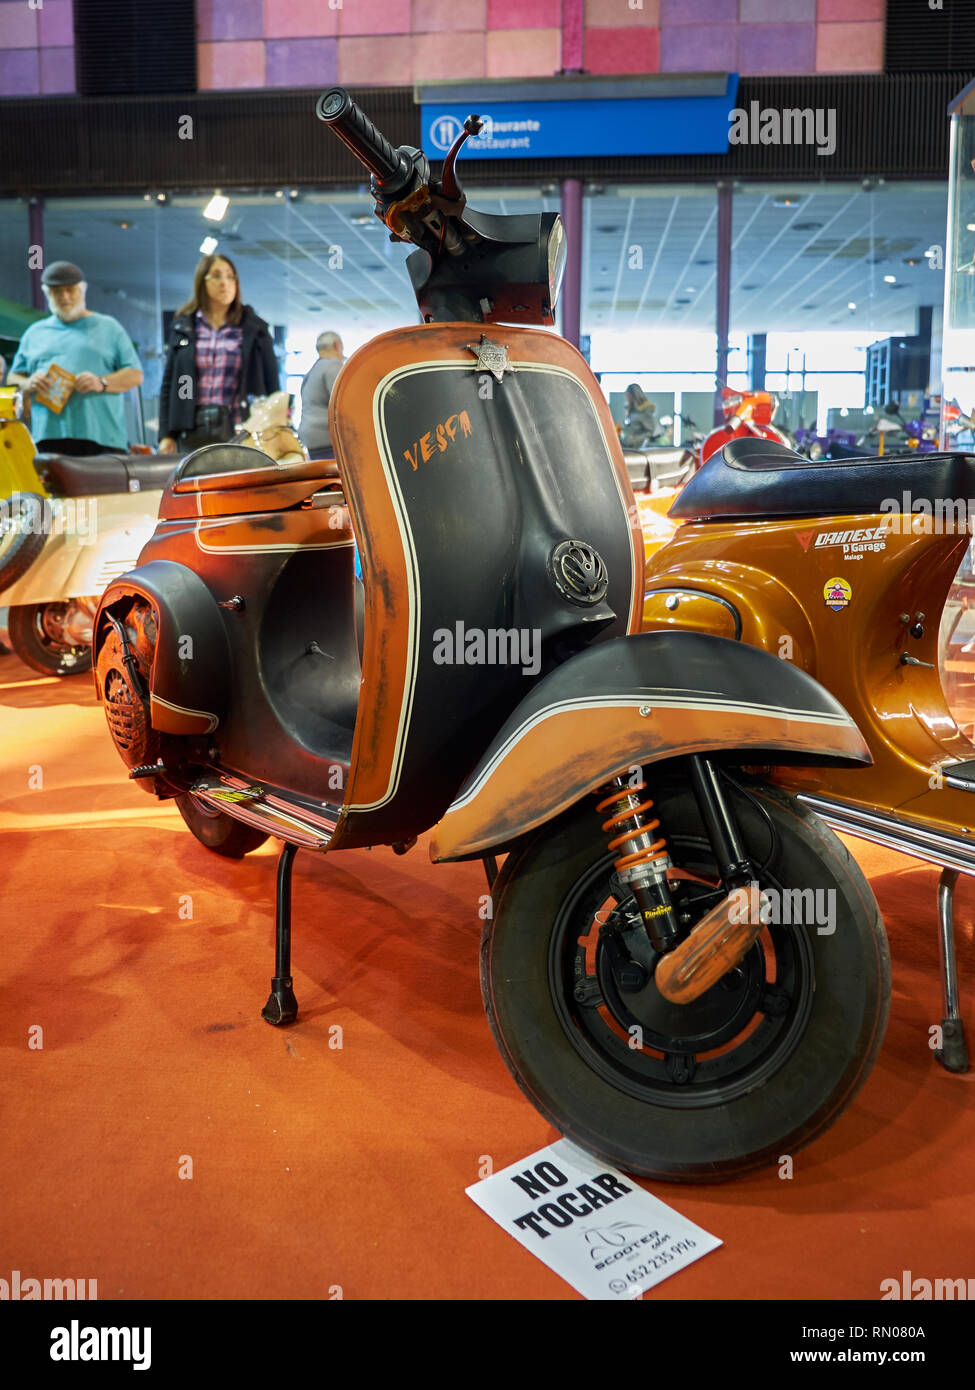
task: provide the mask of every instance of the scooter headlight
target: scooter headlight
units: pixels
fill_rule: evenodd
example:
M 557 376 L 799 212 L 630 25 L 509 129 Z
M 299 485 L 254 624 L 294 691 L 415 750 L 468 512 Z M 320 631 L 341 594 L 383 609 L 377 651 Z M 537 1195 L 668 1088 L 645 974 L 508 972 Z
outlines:
M 553 311 L 558 300 L 564 274 L 567 256 L 567 247 L 563 223 L 561 217 L 556 217 L 549 234 L 547 254 L 550 303 Z

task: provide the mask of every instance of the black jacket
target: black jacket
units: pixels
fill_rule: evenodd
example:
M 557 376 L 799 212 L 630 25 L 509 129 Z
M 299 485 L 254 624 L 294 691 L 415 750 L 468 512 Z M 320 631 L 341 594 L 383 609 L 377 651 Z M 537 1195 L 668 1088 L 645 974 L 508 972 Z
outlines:
M 193 428 L 196 405 L 195 316 L 176 314 L 171 327 L 159 403 L 159 440 Z M 242 316 L 241 369 L 239 393 L 241 401 L 250 396 L 264 396 L 279 389 L 278 365 L 268 325 L 246 304 Z M 186 375 L 194 382 L 192 397 L 179 390 L 179 382 Z

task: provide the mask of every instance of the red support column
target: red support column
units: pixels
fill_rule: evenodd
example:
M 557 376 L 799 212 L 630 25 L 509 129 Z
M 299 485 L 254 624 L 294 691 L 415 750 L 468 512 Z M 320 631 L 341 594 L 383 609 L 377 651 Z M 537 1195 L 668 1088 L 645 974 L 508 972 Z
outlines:
M 562 337 L 578 348 L 580 343 L 581 308 L 582 248 L 582 209 L 583 185 L 580 179 L 568 178 L 561 182 L 561 214 L 565 228 L 567 256 L 561 295 L 562 315 Z
M 584 49 L 584 12 L 585 0 L 563 0 L 562 11 L 562 73 L 575 73 L 583 71 Z
M 729 348 L 731 257 L 732 251 L 732 185 L 726 182 L 719 182 L 717 189 L 717 235 L 716 320 L 717 349 L 716 356 L 716 386 L 714 402 L 714 425 L 720 425 L 723 420 L 720 387 L 727 379 Z
M 31 287 L 31 303 L 33 308 L 42 309 L 46 307 L 41 281 L 43 270 L 44 240 L 44 225 L 43 218 L 44 200 L 41 195 L 30 196 L 28 203 L 28 246 L 41 248 L 41 264 L 30 269 Z

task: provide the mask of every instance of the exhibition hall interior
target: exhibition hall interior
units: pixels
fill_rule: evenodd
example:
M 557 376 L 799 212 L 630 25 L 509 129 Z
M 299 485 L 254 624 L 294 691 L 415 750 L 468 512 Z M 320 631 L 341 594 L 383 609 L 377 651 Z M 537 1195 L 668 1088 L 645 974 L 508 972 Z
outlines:
M 975 63 L 969 0 L 0 0 L 0 903 L 9 929 L 0 1016 L 6 1070 L 0 1297 L 52 1302 L 50 1361 L 108 1359 L 97 1328 L 65 1329 L 61 1299 L 111 1301 L 132 1325 L 176 1303 L 666 1301 L 674 1312 L 735 1302 L 795 1307 L 776 1354 L 802 1360 L 817 1336 L 847 1360 L 922 1360 L 923 1324 L 888 1305 L 975 1298 L 975 1070 Z M 150 1366 L 135 1326 L 120 1359 Z

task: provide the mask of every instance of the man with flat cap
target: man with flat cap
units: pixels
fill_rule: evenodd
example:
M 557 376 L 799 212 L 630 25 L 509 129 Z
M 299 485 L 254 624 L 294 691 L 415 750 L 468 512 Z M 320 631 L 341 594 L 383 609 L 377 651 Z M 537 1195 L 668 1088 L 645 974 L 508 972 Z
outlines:
M 45 268 L 41 279 L 51 316 L 31 324 L 22 336 L 7 382 L 22 387 L 25 394 L 32 397 L 46 385 L 52 363 L 75 375 L 72 390 L 59 415 L 32 399 L 31 426 L 38 451 L 82 455 L 128 450 L 122 394 L 143 382 L 142 366 L 127 332 L 114 317 L 87 310 L 85 302 L 87 287 L 80 267 L 65 261 L 54 261 Z

